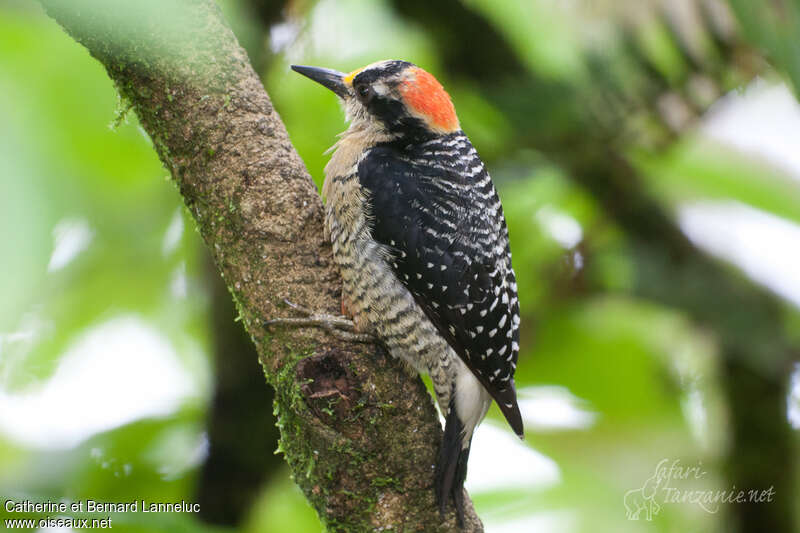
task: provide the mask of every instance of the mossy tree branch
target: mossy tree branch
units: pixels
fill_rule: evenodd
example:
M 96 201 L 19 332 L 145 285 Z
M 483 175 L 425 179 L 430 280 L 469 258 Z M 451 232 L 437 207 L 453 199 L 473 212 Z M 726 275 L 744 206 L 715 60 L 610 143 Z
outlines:
M 280 445 L 295 479 L 330 531 L 357 532 L 385 528 L 395 531 L 457 531 L 453 514 L 442 525 L 434 505 L 432 468 L 442 432 L 431 400 L 420 379 L 409 377 L 400 363 L 386 356 L 377 346 L 344 344 L 316 330 L 270 332 L 261 326 L 264 320 L 292 312 L 280 303 L 286 298 L 316 310 L 334 313 L 338 308 L 340 281 L 333 264 L 329 245 L 323 239 L 322 203 L 314 185 L 241 47 L 211 0 L 159 1 L 41 0 L 49 15 L 103 64 L 122 97 L 128 100 L 177 186 L 237 305 L 239 313 L 257 348 L 267 379 L 276 391 L 275 407 L 281 432 Z M 482 531 L 482 526 L 469 502 L 466 531 Z

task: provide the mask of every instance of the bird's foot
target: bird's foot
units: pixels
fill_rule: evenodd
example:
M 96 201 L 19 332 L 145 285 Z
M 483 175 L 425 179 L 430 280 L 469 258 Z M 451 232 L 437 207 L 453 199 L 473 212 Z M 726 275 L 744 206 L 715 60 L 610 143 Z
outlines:
M 345 317 L 326 314 L 315 313 L 308 309 L 292 302 L 284 298 L 284 302 L 290 307 L 304 316 L 303 318 L 282 318 L 272 319 L 264 322 L 265 327 L 269 327 L 279 325 L 290 327 L 319 327 L 336 337 L 344 341 L 366 343 L 373 343 L 377 341 L 376 337 L 370 334 L 357 331 L 356 327 L 353 321 Z
M 352 318 L 353 317 L 352 313 L 350 313 L 347 306 L 345 297 L 344 293 L 342 293 L 341 300 L 341 315 L 344 317 L 348 318 Z

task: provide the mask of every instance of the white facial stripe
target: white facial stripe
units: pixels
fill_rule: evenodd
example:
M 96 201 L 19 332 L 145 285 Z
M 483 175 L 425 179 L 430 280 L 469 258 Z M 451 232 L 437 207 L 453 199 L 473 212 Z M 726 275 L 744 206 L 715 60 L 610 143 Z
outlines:
M 386 96 L 390 91 L 389 87 L 383 82 L 377 82 L 372 85 L 373 92 L 380 96 Z

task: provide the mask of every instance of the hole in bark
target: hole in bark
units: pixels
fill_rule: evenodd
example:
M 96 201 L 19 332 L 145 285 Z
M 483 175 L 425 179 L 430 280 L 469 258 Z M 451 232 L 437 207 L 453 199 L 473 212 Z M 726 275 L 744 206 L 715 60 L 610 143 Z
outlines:
M 348 417 L 350 410 L 356 405 L 359 395 L 355 387 L 355 380 L 341 353 L 334 351 L 330 351 L 323 354 L 311 356 L 301 360 L 298 364 L 296 370 L 297 378 L 302 382 L 301 391 L 308 404 L 317 417 L 328 425 L 337 420 L 342 420 Z

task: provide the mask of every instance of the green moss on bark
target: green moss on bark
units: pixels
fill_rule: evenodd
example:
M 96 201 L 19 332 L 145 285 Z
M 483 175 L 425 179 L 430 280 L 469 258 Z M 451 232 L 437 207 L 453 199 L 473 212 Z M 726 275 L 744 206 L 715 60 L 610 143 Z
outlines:
M 178 188 L 234 300 L 239 314 L 256 346 L 268 381 L 276 390 L 275 407 L 281 434 L 280 446 L 295 479 L 330 531 L 456 531 L 454 515 L 442 524 L 432 498 L 432 465 L 442 433 L 434 407 L 421 381 L 374 346 L 343 344 L 316 330 L 267 331 L 263 321 L 292 311 L 280 303 L 286 298 L 318 311 L 337 312 L 341 282 L 333 263 L 329 244 L 323 240 L 322 204 L 314 184 L 294 149 L 260 82 L 212 0 L 188 0 L 184 2 L 85 0 L 42 0 L 48 12 L 105 67 L 124 101 L 129 101 Z M 466 532 L 483 530 L 469 503 Z

